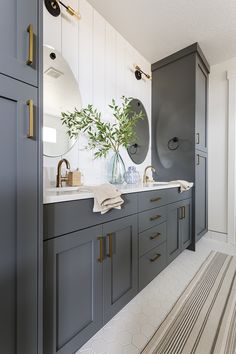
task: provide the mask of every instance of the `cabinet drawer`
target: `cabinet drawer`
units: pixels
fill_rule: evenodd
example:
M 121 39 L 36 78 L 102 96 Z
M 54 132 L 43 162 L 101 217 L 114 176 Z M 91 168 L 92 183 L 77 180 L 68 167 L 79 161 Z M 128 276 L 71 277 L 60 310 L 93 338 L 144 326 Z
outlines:
M 165 241 L 166 241 L 166 222 L 163 223 L 145 231 L 139 234 L 139 255 L 141 256 L 145 254 L 147 252 L 156 247 Z
M 158 207 L 164 205 L 166 205 L 168 202 L 168 190 L 166 189 L 162 189 L 164 190 L 155 190 L 144 192 L 138 193 L 138 212 L 143 211 Z
M 150 281 L 154 279 L 156 275 L 162 271 L 165 268 L 166 264 L 166 243 L 164 243 L 147 253 L 139 259 L 139 288 L 140 290 L 144 288 Z
M 192 196 L 192 189 L 189 190 L 184 192 L 180 193 L 180 189 L 178 188 L 172 188 L 168 190 L 168 203 L 173 203 L 181 200 L 190 199 Z
M 54 237 L 69 233 L 92 226 L 104 223 L 137 213 L 137 193 L 122 195 L 124 202 L 121 210 L 112 210 L 103 215 L 99 213 L 93 213 L 93 204 L 94 202 L 93 198 L 88 199 L 65 202 L 49 204 L 44 205 L 44 239 L 48 239 Z
M 154 226 L 158 225 L 166 220 L 167 214 L 167 208 L 165 207 L 159 207 L 161 208 L 157 208 L 146 211 L 139 214 L 139 232 L 141 232 Z

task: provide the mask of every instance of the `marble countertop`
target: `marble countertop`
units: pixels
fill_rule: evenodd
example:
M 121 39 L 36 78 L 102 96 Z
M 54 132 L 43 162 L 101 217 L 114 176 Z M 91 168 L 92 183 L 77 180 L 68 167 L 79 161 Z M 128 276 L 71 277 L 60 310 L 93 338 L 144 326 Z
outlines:
M 53 203 L 71 201 L 76 200 L 93 198 L 93 194 L 91 191 L 91 186 L 83 186 L 79 187 L 73 187 L 51 188 L 44 190 L 44 204 L 48 204 Z M 174 184 L 175 183 L 168 184 L 168 182 L 155 182 L 145 186 L 141 184 L 137 185 L 115 185 L 121 192 L 121 194 L 135 193 L 139 192 L 143 192 L 152 190 L 156 190 L 172 188 L 177 188 L 180 186 L 178 183 Z

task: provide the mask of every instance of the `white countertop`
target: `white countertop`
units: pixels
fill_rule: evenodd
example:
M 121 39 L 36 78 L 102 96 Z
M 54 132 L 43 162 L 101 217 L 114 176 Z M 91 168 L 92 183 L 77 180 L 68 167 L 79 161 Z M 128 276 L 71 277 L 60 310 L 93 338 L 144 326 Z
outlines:
M 51 188 L 45 190 L 44 195 L 44 204 L 48 204 L 53 203 L 71 201 L 76 200 L 93 198 L 93 194 L 90 190 L 91 186 L 83 186 L 79 187 L 73 187 Z M 125 185 L 115 185 L 121 192 L 123 194 L 142 192 L 153 190 L 167 189 L 172 188 L 177 188 L 180 186 L 178 183 L 174 184 L 168 184 L 168 182 L 155 182 L 147 186 L 143 186 L 142 184 L 136 185 L 129 184 Z

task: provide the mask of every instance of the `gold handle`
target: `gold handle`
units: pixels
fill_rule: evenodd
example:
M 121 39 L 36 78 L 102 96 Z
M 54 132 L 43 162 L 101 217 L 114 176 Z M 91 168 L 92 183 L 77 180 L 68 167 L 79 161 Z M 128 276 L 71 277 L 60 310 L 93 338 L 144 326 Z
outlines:
M 153 240 L 157 238 L 162 234 L 158 232 L 154 235 L 152 236 L 150 236 L 150 240 Z
M 155 215 L 157 216 L 150 217 L 150 221 L 153 221 L 158 219 L 162 216 L 160 215 Z
M 31 99 L 27 101 L 27 105 L 29 109 L 29 119 L 28 132 L 27 137 L 31 139 L 35 138 L 34 137 L 34 109 L 33 100 Z
M 152 258 L 150 258 L 150 262 L 154 262 L 155 261 L 162 256 L 160 255 L 162 254 L 157 254 Z
M 180 213 L 179 218 L 181 221 L 183 218 L 183 207 L 180 207 L 179 210 L 179 215 Z
M 111 258 L 112 258 L 113 250 L 112 235 L 113 234 L 109 234 L 108 236 L 109 240 L 109 252 L 108 257 Z
M 156 197 L 158 198 L 154 198 L 150 199 L 150 202 L 156 202 L 162 199 L 161 197 Z
M 30 24 L 27 29 L 27 31 L 29 34 L 29 41 L 28 54 L 28 58 L 26 64 L 28 65 L 32 65 L 33 63 L 34 41 L 34 35 L 33 28 L 32 24 Z
M 98 262 L 102 263 L 103 261 L 103 237 L 101 236 L 99 237 L 98 238 L 100 245 L 100 250 L 99 255 Z
M 186 216 L 186 213 L 185 206 L 181 207 L 183 208 L 183 220 Z
M 201 155 L 197 154 L 197 165 L 200 165 L 200 156 Z
M 200 144 L 200 134 L 198 132 L 196 135 L 197 139 L 196 140 L 196 144 Z

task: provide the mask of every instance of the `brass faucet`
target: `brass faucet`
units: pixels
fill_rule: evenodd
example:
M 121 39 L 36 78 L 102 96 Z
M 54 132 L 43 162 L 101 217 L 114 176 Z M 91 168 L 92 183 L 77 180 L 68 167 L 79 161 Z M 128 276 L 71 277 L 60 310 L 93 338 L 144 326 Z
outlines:
M 66 165 L 67 170 L 71 169 L 70 168 L 70 164 L 68 160 L 66 159 L 61 159 L 58 164 L 57 168 L 57 172 L 56 187 L 62 187 L 62 182 L 67 182 L 68 180 L 68 176 L 66 172 L 66 176 L 63 177 L 61 174 L 61 172 L 62 164 L 65 163 Z
M 143 184 L 146 185 L 150 182 L 154 181 L 152 179 L 151 181 L 147 175 L 148 168 L 149 169 L 150 169 L 154 172 L 155 172 L 155 168 L 154 167 L 150 165 L 151 166 L 147 166 L 144 171 L 143 178 Z

